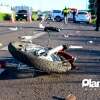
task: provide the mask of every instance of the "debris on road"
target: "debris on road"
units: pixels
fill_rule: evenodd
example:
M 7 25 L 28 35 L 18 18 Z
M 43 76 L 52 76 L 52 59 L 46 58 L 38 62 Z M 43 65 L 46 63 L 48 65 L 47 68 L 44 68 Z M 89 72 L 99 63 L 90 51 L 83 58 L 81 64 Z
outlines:
M 45 27 L 45 25 L 44 27 L 42 23 L 39 23 L 39 28 L 40 28 L 44 29 Z
M 65 34 L 64 33 L 64 38 L 68 38 L 70 36 Z

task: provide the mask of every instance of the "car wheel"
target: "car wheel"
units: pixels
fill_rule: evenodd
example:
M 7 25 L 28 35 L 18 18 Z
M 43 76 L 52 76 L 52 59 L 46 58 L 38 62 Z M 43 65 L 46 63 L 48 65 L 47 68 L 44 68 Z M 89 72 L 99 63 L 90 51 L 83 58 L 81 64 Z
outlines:
M 75 21 L 76 23 L 80 23 L 80 21 Z
M 88 24 L 91 22 L 86 22 Z
M 60 16 L 56 16 L 55 19 L 58 23 L 59 22 L 61 21 L 61 17 Z
M 18 19 L 15 20 L 18 21 Z

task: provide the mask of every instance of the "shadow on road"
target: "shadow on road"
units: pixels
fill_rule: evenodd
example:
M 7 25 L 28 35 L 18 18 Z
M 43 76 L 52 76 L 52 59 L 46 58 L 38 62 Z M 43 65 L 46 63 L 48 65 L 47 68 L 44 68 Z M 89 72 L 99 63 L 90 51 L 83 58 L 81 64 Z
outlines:
M 95 30 L 86 29 L 88 30 L 84 29 L 60 29 L 63 30 L 68 30 L 79 31 L 93 31 Z
M 65 98 L 63 97 L 53 96 L 53 98 L 52 96 L 53 100 L 65 100 Z
M 34 77 L 32 78 L 36 77 L 45 76 L 45 75 L 49 77 L 49 76 L 50 75 L 45 72 L 41 72 L 36 70 L 34 75 L 33 71 L 34 72 L 33 70 L 23 70 L 25 69 L 21 70 L 18 70 L 16 66 L 18 63 L 18 61 L 17 61 L 11 57 L 5 57 L 3 58 L 2 56 L 2 59 L 6 61 L 6 62 L 10 64 L 7 68 L 4 69 L 6 69 L 0 76 L 0 80 L 4 80 L 19 79 L 30 78 Z M 69 75 L 70 78 L 70 74 L 73 75 L 71 74 L 78 75 L 84 75 L 82 74 L 87 75 L 100 75 L 100 70 L 99 68 L 100 62 L 96 61 L 92 62 L 90 58 L 90 62 L 85 60 L 86 61 L 78 60 L 76 62 L 76 66 L 80 67 L 79 68 L 79 70 L 73 70 L 64 74 L 65 75 Z M 68 83 L 80 83 L 80 81 L 65 81 Z M 59 75 L 61 74 L 56 74 Z M 61 82 L 63 81 L 58 81 Z M 96 65 L 97 63 L 97 67 Z M 63 75 L 62 73 L 61 75 Z M 52 77 L 52 74 L 51 75 Z

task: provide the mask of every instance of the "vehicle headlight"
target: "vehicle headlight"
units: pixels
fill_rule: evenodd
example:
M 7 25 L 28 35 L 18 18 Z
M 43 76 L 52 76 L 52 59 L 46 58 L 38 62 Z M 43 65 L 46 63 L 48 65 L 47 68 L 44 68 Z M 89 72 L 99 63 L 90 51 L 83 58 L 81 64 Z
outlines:
M 27 16 L 25 15 L 24 15 L 25 17 Z

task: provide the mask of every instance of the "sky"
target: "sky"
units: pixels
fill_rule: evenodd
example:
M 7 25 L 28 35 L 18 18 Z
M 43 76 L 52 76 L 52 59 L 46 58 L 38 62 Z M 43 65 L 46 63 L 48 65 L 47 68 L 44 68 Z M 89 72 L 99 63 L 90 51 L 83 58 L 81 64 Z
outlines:
M 65 6 L 71 8 L 83 9 L 84 10 L 88 8 L 88 0 L 0 0 L 0 3 L 12 6 L 18 6 L 19 4 L 19 6 L 23 5 L 30 6 L 34 9 L 39 10 L 46 10 L 59 9 L 63 9 Z

